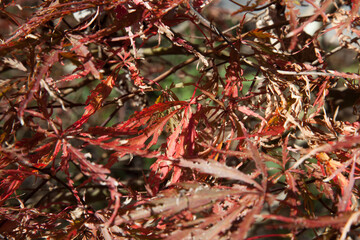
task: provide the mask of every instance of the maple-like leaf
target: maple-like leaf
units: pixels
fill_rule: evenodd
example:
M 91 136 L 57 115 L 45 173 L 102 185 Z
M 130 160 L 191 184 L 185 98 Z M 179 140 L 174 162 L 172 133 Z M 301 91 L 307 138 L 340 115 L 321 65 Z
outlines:
M 101 81 L 101 83 L 97 85 L 97 86 L 91 93 L 86 102 L 87 106 L 85 107 L 85 111 L 81 118 L 74 123 L 68 130 L 69 132 L 69 129 L 76 129 L 80 128 L 83 124 L 87 122 L 90 117 L 100 108 L 102 107 L 102 104 L 109 95 L 111 92 L 114 85 L 115 84 L 113 75 L 109 75 L 106 79 Z
M 44 56 L 44 61 L 46 64 L 40 64 L 37 70 L 37 73 L 34 78 L 32 78 L 26 95 L 24 100 L 21 103 L 17 112 L 18 118 L 19 118 L 22 125 L 24 125 L 24 112 L 31 100 L 33 100 L 34 94 L 39 91 L 40 87 L 40 83 L 42 79 L 48 77 L 49 73 L 49 71 L 54 64 L 59 61 L 59 54 L 60 50 L 54 49 L 48 55 Z
M 82 60 L 84 67 L 85 70 L 91 72 L 93 76 L 97 79 L 102 79 L 102 75 L 98 70 L 96 67 L 96 65 L 93 61 L 93 57 L 92 57 L 90 52 L 86 46 L 79 40 L 81 40 L 80 36 L 70 34 L 69 39 L 70 41 L 73 45 L 74 46 L 72 50 L 76 52 L 79 57 L 83 58 Z

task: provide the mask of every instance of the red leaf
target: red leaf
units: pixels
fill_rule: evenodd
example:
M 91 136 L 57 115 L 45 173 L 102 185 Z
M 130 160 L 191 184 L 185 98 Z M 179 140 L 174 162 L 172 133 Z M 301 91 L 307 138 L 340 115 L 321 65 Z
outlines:
M 155 124 L 148 126 L 148 127 L 141 131 L 141 135 L 135 137 L 128 140 L 128 144 L 131 145 L 136 145 L 141 146 L 152 136 L 153 136 L 151 142 L 150 141 L 146 148 L 150 148 L 153 145 L 157 143 L 158 138 L 162 132 L 162 131 L 164 127 L 167 123 L 178 111 L 179 110 L 175 110 L 168 115 L 157 120 Z
M 138 120 L 143 118 L 146 117 L 152 116 L 156 113 L 160 113 L 164 111 L 170 109 L 168 108 L 176 106 L 178 105 L 183 106 L 189 104 L 185 101 L 166 101 L 168 102 L 158 103 L 153 105 L 149 107 L 144 109 L 140 112 L 133 114 L 127 122 L 133 122 L 134 120 Z
M 286 183 L 288 184 L 288 188 L 292 191 L 296 193 L 297 191 L 298 193 L 298 190 L 296 186 L 296 182 L 293 175 L 292 175 L 290 171 L 285 171 Z
M 159 158 L 156 162 L 151 165 L 150 169 L 151 171 L 148 180 L 148 184 L 150 185 L 152 193 L 150 194 L 155 195 L 159 191 L 159 187 L 161 183 L 165 180 L 168 175 L 173 167 L 171 161 L 164 160 Z
M 69 129 L 77 129 L 81 127 L 85 122 L 87 122 L 91 115 L 92 116 L 102 105 L 102 104 L 111 92 L 114 85 L 114 79 L 112 75 L 110 75 L 98 85 L 97 86 L 91 93 L 86 102 L 87 106 L 85 107 L 85 111 L 81 118 L 72 125 L 68 130 L 69 132 Z
M 101 79 L 102 77 L 101 73 L 98 71 L 93 61 L 93 58 L 90 52 L 86 46 L 80 41 L 80 36 L 71 34 L 69 34 L 69 39 L 70 41 L 73 45 L 74 46 L 72 50 L 74 50 L 79 56 L 83 58 L 84 64 L 83 64 L 86 71 L 87 71 L 91 72 L 93 76 L 97 79 Z
M 265 122 L 267 121 L 261 116 L 250 109 L 248 107 L 244 106 L 238 106 L 238 110 L 247 115 L 255 117 L 260 119 Z
M 169 137 L 167 141 L 167 149 L 166 153 L 168 157 L 171 157 L 176 158 L 183 155 L 184 153 L 184 146 L 185 142 L 184 140 L 184 136 L 179 136 L 182 131 L 184 132 L 188 130 L 189 123 L 189 119 L 193 118 L 192 117 L 191 109 L 187 108 L 186 108 L 184 112 L 185 112 L 183 117 L 181 121 L 178 125 L 175 130 Z M 192 130 L 195 131 L 195 129 Z
M 18 110 L 18 118 L 19 118 L 22 125 L 24 125 L 24 121 L 23 118 L 24 112 L 27 107 L 28 103 L 33 99 L 33 95 L 39 90 L 41 80 L 47 77 L 49 73 L 49 69 L 57 62 L 59 61 L 59 60 L 58 56 L 60 51 L 58 50 L 52 50 L 48 55 L 44 57 L 43 62 L 44 62 L 38 70 L 34 80 L 33 78 L 32 81 L 30 85 L 31 86 L 26 95 L 25 99 L 22 101 Z
M 72 80 L 85 77 L 89 72 L 89 70 L 85 70 L 77 73 L 70 74 L 65 76 L 64 75 L 62 79 L 57 81 L 57 82 L 72 81 Z
M 31 173 L 28 173 L 26 176 L 23 171 L 19 170 L 2 170 L 2 171 L 1 175 L 5 175 L 6 177 L 1 180 L 0 185 L 1 192 L 0 193 L 0 204 L 1 206 L 4 202 L 6 200 L 19 188 L 22 183 Z
M 276 215 L 261 215 L 262 218 L 266 219 L 270 219 L 280 221 L 287 223 L 285 227 L 292 228 L 298 228 L 296 229 L 303 228 L 319 228 L 332 226 L 337 227 L 341 227 L 348 221 L 352 214 L 351 212 L 347 213 L 344 213 L 338 216 L 320 216 L 313 219 L 305 218 L 293 218 Z M 277 226 L 283 228 L 284 226 L 283 224 L 277 224 Z

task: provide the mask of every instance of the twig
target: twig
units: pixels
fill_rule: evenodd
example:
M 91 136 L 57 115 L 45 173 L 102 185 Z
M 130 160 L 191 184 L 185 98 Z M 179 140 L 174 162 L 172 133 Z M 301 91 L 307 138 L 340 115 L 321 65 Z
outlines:
M 153 85 L 153 84 L 161 81 L 170 75 L 174 73 L 178 70 L 191 63 L 197 60 L 197 57 L 193 57 L 177 65 L 172 67 L 163 73 L 159 76 L 154 79 L 150 82 L 149 81 L 149 85 Z
M 277 70 L 278 73 L 284 75 L 295 75 L 293 76 L 308 75 L 325 76 L 343 78 L 347 78 L 346 76 L 340 76 L 337 74 L 334 73 L 337 71 L 331 70 L 323 70 L 323 72 L 309 71 L 301 72 L 289 71 L 281 70 Z M 360 79 L 360 75 L 359 77 L 357 74 L 353 74 L 350 76 L 349 74 L 348 78 L 350 78 Z
M 239 50 L 235 48 L 233 44 L 219 29 L 204 17 L 197 11 L 193 7 L 191 2 L 189 2 L 190 10 L 191 14 L 195 16 L 201 23 L 210 29 L 216 34 L 222 38 L 223 38 L 226 43 L 234 50 L 239 54 L 240 54 Z

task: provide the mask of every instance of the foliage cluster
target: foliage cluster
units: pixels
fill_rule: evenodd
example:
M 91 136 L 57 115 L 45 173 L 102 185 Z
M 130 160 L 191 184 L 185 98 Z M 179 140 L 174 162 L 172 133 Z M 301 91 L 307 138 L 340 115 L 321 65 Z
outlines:
M 360 76 L 354 63 L 359 52 L 359 1 L 333 0 L 289 0 L 234 2 L 233 12 L 221 8 L 219 1 L 183 0 L 63 0 L 27 1 L 1 1 L 0 91 L 0 237 L 10 239 L 40 238 L 59 239 L 268 239 L 345 239 L 359 235 L 359 173 L 358 97 Z M 315 30 L 309 34 L 304 31 L 315 26 Z

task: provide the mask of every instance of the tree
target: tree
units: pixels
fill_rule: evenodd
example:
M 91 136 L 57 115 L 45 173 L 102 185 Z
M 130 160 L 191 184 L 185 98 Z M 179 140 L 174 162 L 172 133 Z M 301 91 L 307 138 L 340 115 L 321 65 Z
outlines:
M 1 65 L 0 196 L 0 236 L 10 239 L 40 238 L 93 239 L 162 239 L 256 239 L 273 237 L 288 239 L 342 239 L 358 235 L 358 189 L 359 165 L 358 106 L 359 78 L 357 61 L 359 33 L 359 3 L 355 1 L 250 1 L 243 3 L 232 1 L 235 7 L 232 12 L 219 7 L 219 1 L 184 0 L 156 1 L 134 0 L 110 1 L 89 0 L 85 1 L 35 1 L 1 2 Z

